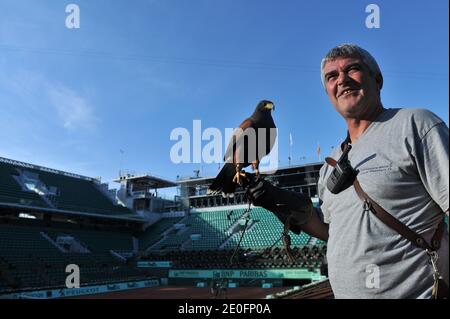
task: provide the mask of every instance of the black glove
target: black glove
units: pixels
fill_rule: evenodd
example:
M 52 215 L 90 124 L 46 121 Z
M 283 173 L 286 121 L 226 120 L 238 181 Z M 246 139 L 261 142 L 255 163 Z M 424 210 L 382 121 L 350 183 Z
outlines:
M 261 175 L 257 177 L 254 174 L 246 173 L 246 177 L 242 177 L 242 186 L 246 191 L 247 196 L 254 206 L 260 206 L 274 213 L 284 225 L 286 221 L 290 216 L 290 230 L 297 234 L 301 232 L 300 225 L 305 224 L 311 218 L 313 210 L 312 202 L 310 198 L 304 194 L 282 189 L 273 185 L 264 179 Z

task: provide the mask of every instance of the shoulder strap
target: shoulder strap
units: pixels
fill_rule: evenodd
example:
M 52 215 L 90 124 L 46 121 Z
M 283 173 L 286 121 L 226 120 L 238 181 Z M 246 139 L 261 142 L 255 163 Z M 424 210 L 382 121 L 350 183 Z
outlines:
M 444 228 L 444 224 L 443 221 L 440 223 L 431 241 L 431 245 L 427 243 L 425 239 L 420 235 L 401 222 L 393 216 L 386 211 L 379 205 L 374 201 L 365 193 L 360 184 L 357 178 L 356 178 L 353 185 L 358 195 L 366 204 L 368 209 L 378 218 L 385 224 L 396 231 L 402 236 L 407 239 L 416 246 L 429 251 L 435 251 L 439 249 Z

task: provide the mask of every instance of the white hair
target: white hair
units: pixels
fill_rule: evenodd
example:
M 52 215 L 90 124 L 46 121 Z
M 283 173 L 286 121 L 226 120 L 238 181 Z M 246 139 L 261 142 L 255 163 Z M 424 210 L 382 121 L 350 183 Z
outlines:
M 338 58 L 353 57 L 359 57 L 368 68 L 370 72 L 376 76 L 379 75 L 382 77 L 381 71 L 375 59 L 369 52 L 354 44 L 342 44 L 331 49 L 321 61 L 321 78 L 323 86 L 325 87 L 325 76 L 323 70 L 326 63 L 330 61 L 334 60 Z M 380 90 L 381 89 L 383 82 L 381 82 Z

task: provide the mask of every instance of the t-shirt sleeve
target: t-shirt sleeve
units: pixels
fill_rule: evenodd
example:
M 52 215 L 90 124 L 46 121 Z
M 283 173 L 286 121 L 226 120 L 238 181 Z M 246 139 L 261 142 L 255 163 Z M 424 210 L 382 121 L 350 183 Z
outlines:
M 327 211 L 322 205 L 326 190 L 325 177 L 327 170 L 327 164 L 323 164 L 325 165 L 321 168 L 319 175 L 318 186 L 319 205 L 316 209 L 316 210 L 323 221 L 324 223 L 329 224 L 330 222 L 330 212 Z
M 439 122 L 434 125 L 421 136 L 418 137 L 415 143 L 416 153 L 416 163 L 419 174 L 424 186 L 432 198 L 440 207 L 444 211 L 448 210 L 449 188 L 449 130 L 444 122 Z

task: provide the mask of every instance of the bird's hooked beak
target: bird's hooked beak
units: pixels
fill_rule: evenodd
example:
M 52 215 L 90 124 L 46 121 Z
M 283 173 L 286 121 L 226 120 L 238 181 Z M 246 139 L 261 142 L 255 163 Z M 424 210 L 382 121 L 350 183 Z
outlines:
M 275 108 L 275 107 L 273 103 L 267 103 L 265 106 L 265 108 L 269 110 L 273 110 L 274 112 Z

